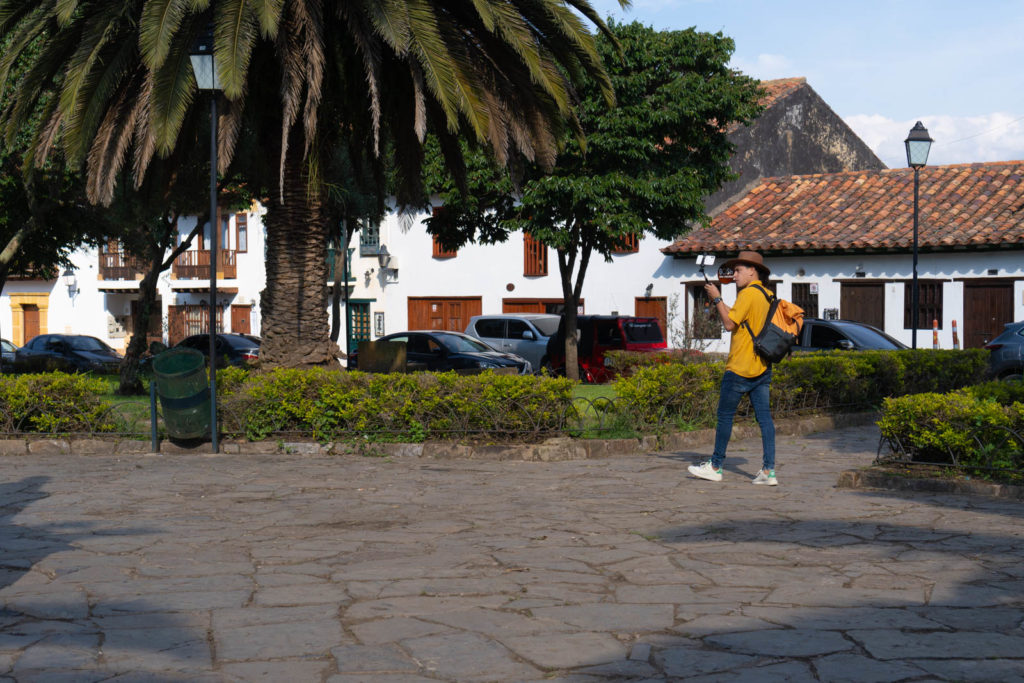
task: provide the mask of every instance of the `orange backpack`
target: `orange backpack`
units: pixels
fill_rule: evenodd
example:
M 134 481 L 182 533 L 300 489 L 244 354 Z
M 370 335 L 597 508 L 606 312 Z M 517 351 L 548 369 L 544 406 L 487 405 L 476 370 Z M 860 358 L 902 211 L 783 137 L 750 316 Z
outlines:
M 751 335 L 755 351 L 769 364 L 781 361 L 790 353 L 792 348 L 799 340 L 799 336 L 802 329 L 804 313 L 803 309 L 790 302 L 771 295 L 762 287 L 754 285 L 765 296 L 769 303 L 769 309 L 764 327 L 756 336 L 746 321 L 742 323 Z

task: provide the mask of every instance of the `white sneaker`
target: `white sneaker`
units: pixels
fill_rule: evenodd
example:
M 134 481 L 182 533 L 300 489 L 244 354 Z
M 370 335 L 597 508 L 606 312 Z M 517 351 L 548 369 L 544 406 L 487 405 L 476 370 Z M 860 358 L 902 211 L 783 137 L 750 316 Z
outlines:
M 698 465 L 694 465 L 688 466 L 688 470 L 693 476 L 712 481 L 721 481 L 723 477 L 721 468 L 715 469 L 710 460 Z
M 774 470 L 770 470 L 767 475 L 763 469 L 758 472 L 756 477 L 751 482 L 756 485 L 778 486 L 778 482 Z

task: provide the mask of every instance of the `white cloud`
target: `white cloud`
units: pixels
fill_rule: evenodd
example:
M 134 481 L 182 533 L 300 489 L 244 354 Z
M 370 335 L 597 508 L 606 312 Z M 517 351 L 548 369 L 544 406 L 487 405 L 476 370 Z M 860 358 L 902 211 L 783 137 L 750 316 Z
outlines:
M 763 80 L 792 77 L 800 74 L 795 74 L 795 67 L 792 61 L 783 55 L 763 53 L 758 55 L 753 62 L 742 58 L 733 57 L 729 65 L 750 76 Z
M 935 141 L 928 160 L 931 165 L 1013 160 L 1024 160 L 1024 118 L 1000 112 L 990 114 L 958 117 L 946 115 L 928 116 L 920 119 Z M 878 156 L 891 168 L 907 166 L 903 141 L 917 120 L 899 121 L 876 114 L 848 116 L 844 120 Z

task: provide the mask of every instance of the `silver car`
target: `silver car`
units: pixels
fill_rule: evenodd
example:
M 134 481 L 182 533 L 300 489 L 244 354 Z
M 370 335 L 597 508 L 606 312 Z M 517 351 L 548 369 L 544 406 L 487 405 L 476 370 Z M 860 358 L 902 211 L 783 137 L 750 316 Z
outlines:
M 546 350 L 549 337 L 557 333 L 560 316 L 552 314 L 502 314 L 473 316 L 465 332 L 502 352 L 516 354 L 529 360 L 535 372 L 540 372 L 547 362 Z

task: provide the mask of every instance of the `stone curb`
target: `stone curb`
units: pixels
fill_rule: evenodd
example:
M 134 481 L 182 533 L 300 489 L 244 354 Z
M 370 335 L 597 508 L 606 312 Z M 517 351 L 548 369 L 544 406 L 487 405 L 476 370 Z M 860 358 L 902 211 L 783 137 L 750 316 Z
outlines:
M 321 444 L 315 442 L 268 440 L 262 441 L 226 440 L 220 443 L 221 454 L 319 456 L 334 455 L 357 455 L 401 458 L 507 460 L 548 462 L 604 458 L 664 451 L 676 451 L 704 447 L 714 442 L 714 429 L 703 429 L 686 432 L 672 432 L 633 439 L 596 439 L 580 440 L 567 437 L 552 438 L 538 444 L 515 444 L 473 445 L 442 441 L 430 441 L 422 443 L 357 443 L 345 442 Z M 0 439 L 0 455 L 51 454 L 100 455 L 151 455 L 150 441 L 89 439 Z M 812 417 L 784 418 L 775 421 L 777 435 L 799 435 L 869 424 L 878 419 L 878 413 L 871 412 Z M 160 443 L 160 455 L 217 455 L 210 452 L 210 443 L 203 441 L 184 444 L 165 440 Z M 733 439 L 759 437 L 759 427 L 754 423 L 734 425 Z
M 979 496 L 991 498 L 1015 500 L 1024 500 L 1024 486 L 996 483 L 977 480 L 958 480 L 906 477 L 887 471 L 886 470 L 849 470 L 841 472 L 836 486 L 840 488 L 885 490 L 940 493 Z

